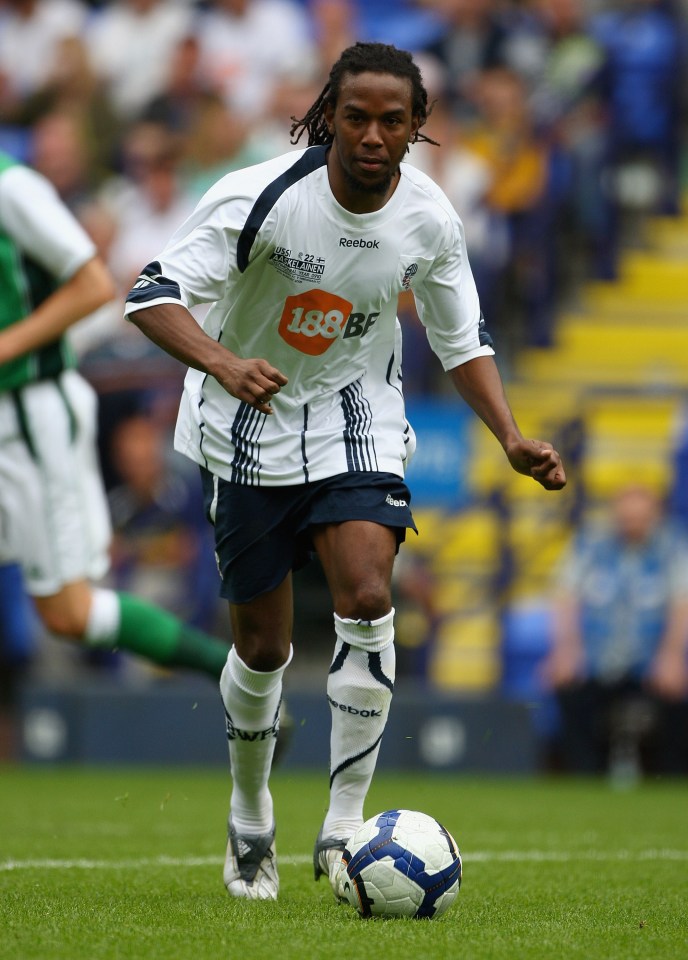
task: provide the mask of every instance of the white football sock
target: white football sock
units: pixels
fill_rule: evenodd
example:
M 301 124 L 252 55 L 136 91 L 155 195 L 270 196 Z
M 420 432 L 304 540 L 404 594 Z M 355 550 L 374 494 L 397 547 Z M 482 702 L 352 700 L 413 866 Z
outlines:
M 279 712 L 282 690 L 282 676 L 292 657 L 292 648 L 286 663 L 276 670 L 265 672 L 250 670 L 232 647 L 220 680 L 220 688 L 226 714 L 226 724 L 233 786 L 231 800 L 231 819 L 238 834 L 261 835 L 273 829 L 273 804 L 268 784 L 277 733 L 279 728 Z
M 330 761 L 330 803 L 323 827 L 323 836 L 347 839 L 363 821 L 363 805 L 372 779 L 392 697 L 395 675 L 395 658 L 393 618 L 393 609 L 385 617 L 372 621 L 357 621 L 335 617 L 336 647 L 328 677 L 327 692 L 332 714 Z
M 116 592 L 112 590 L 98 587 L 92 587 L 91 605 L 84 635 L 84 639 L 89 646 L 112 649 L 118 637 L 121 619 L 121 610 L 119 598 Z

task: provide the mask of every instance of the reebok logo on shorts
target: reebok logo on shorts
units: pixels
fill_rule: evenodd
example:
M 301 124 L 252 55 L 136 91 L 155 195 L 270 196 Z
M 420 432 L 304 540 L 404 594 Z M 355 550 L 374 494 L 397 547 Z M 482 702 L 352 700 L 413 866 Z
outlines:
M 407 501 L 403 499 L 396 499 L 391 496 L 391 493 L 386 495 L 385 502 L 392 506 L 397 507 L 407 507 L 408 505 Z

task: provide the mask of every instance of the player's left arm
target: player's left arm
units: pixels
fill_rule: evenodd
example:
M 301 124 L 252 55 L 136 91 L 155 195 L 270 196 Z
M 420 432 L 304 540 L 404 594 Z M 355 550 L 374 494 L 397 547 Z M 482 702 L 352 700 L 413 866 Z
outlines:
M 684 597 L 675 597 L 671 603 L 664 635 L 650 667 L 646 681 L 649 687 L 662 697 L 671 700 L 680 700 L 688 694 L 688 600 Z
M 94 256 L 79 268 L 74 274 L 24 318 L 0 332 L 0 363 L 4 363 L 55 341 L 72 325 L 114 298 L 116 294 L 115 285 L 107 268 L 99 256 Z
M 487 426 L 501 444 L 514 471 L 531 477 L 548 490 L 559 490 L 566 485 L 566 473 L 559 454 L 550 443 L 523 437 L 516 423 L 505 394 L 503 383 L 496 364 L 491 356 L 478 356 L 449 370 L 449 374 L 458 392 Z

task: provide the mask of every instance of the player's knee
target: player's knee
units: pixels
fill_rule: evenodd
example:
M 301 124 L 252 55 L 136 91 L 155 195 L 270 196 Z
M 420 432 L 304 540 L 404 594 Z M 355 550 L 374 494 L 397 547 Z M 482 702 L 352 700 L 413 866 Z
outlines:
M 370 581 L 356 585 L 355 589 L 348 591 L 346 596 L 338 606 L 337 612 L 340 617 L 356 620 L 376 620 L 387 615 L 391 608 L 391 593 L 389 585 Z
M 48 631 L 61 639 L 66 639 L 81 642 L 85 636 L 88 617 L 88 608 L 77 604 L 67 603 L 56 598 L 46 602 L 36 601 L 36 606 L 41 620 Z
M 83 640 L 86 627 L 86 621 L 70 611 L 56 611 L 52 610 L 43 614 L 41 618 L 46 629 L 58 637 L 79 642 Z
M 240 639 L 235 636 L 235 646 L 241 659 L 249 669 L 259 672 L 271 672 L 282 667 L 289 658 L 290 650 L 289 642 L 282 643 L 276 642 L 273 638 L 265 639 L 257 637 Z

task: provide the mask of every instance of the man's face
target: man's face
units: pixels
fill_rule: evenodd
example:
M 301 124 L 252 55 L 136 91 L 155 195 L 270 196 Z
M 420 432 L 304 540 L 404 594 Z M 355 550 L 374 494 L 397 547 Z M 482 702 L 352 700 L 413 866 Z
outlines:
M 647 540 L 660 522 L 661 514 L 661 507 L 657 496 L 648 488 L 640 486 L 628 486 L 617 495 L 614 505 L 614 518 L 617 531 L 624 540 L 630 543 L 641 543 Z
M 334 139 L 328 166 L 331 187 L 336 198 L 344 207 L 354 212 L 369 212 L 381 208 L 393 192 L 399 167 L 408 146 L 418 128 L 418 118 L 412 114 L 412 88 L 410 80 L 385 73 L 364 72 L 360 74 L 345 74 L 341 82 L 336 106 L 328 105 L 325 112 L 328 128 Z

